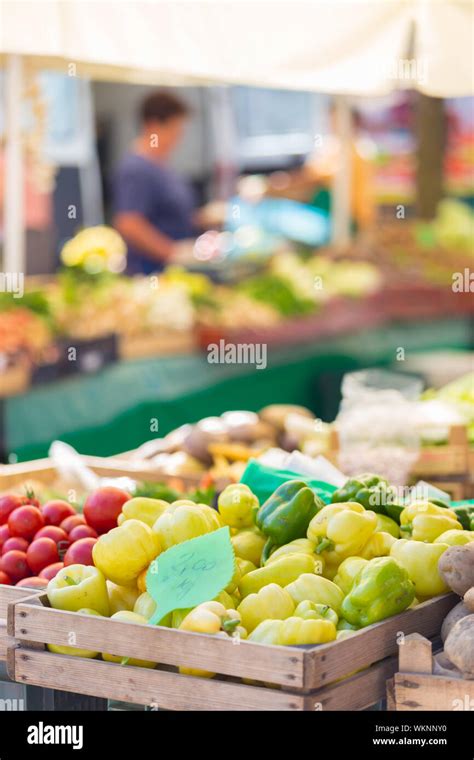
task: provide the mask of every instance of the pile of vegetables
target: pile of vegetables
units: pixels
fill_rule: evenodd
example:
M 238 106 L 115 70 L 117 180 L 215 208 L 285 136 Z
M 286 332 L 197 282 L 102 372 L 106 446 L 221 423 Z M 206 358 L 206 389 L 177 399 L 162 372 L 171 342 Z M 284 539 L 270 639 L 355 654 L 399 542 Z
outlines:
M 446 592 L 450 586 L 463 593 L 473 585 L 472 565 L 461 587 L 453 584 L 456 573 L 448 562 L 450 556 L 474 552 L 474 507 L 465 506 L 463 513 L 440 503 L 418 500 L 398 507 L 388 514 L 388 507 L 395 507 L 392 490 L 383 478 L 366 474 L 348 480 L 327 505 L 303 481 L 291 480 L 283 483 L 262 505 L 248 486 L 240 483 L 227 486 L 218 497 L 217 508 L 185 498 L 172 501 L 122 493 L 121 500 L 115 500 L 102 525 L 98 522 L 104 497 L 98 491 L 88 497 L 85 506 L 85 517 L 95 522 L 97 533 L 89 561 L 63 566 L 48 583 L 47 592 L 51 607 L 117 619 L 130 623 L 151 624 L 157 605 L 147 589 L 146 576 L 152 561 L 178 544 L 228 526 L 235 559 L 233 579 L 217 596 L 193 608 L 173 610 L 159 623 L 163 626 L 281 646 L 319 645 L 346 637 L 432 597 Z M 104 660 L 153 668 L 157 663 L 103 654 Z M 95 658 L 100 654 L 67 647 L 49 646 L 52 651 Z M 181 668 L 181 672 L 212 678 L 211 672 Z M 465 596 L 464 605 L 472 605 L 472 590 Z

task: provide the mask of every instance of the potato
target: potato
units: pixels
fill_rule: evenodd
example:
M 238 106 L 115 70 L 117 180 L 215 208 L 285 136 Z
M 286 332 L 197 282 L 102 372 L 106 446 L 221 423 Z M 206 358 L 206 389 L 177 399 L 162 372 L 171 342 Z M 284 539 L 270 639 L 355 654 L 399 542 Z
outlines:
M 464 617 L 468 616 L 471 612 L 463 602 L 459 602 L 448 614 L 444 620 L 442 625 L 441 632 L 441 638 L 444 643 L 451 630 L 458 621 Z
M 474 613 L 474 585 L 472 588 L 468 590 L 464 596 L 464 603 L 465 607 L 469 610 L 470 613 Z
M 468 544 L 452 546 L 444 552 L 440 558 L 438 565 L 438 569 L 440 574 L 443 579 L 452 590 L 460 596 L 463 596 L 474 584 L 474 542 Z
M 445 653 L 451 662 L 461 671 L 470 677 L 474 677 L 474 613 L 459 620 L 450 632 L 445 642 Z
M 287 404 L 273 404 L 263 408 L 259 412 L 260 419 L 281 431 L 283 430 L 285 420 L 288 414 L 292 413 L 296 413 L 306 417 L 314 419 L 314 414 L 308 409 L 302 406 Z

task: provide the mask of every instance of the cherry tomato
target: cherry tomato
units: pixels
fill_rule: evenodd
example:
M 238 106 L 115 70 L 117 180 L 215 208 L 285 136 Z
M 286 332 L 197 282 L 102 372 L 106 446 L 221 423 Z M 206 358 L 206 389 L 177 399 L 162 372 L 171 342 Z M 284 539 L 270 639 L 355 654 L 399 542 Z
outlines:
M 1 549 L 6 540 L 10 538 L 11 536 L 9 528 L 7 524 L 2 524 L 4 525 L 0 525 L 0 549 Z
M 83 538 L 71 544 L 64 557 L 64 566 L 75 564 L 89 565 L 93 565 L 92 552 L 93 547 L 97 540 L 94 538 Z
M 26 555 L 28 563 L 32 571 L 37 574 L 46 567 L 59 561 L 59 557 L 58 548 L 53 539 L 45 537 L 34 540 L 27 549 Z
M 69 535 L 70 542 L 74 542 L 80 539 L 87 538 L 98 538 L 97 532 L 91 526 L 84 524 L 75 526 L 70 532 Z
M 46 567 L 39 573 L 39 577 L 48 581 L 55 577 L 58 572 L 64 567 L 64 562 L 56 562 Z
M 84 505 L 84 515 L 87 523 L 96 530 L 98 534 L 106 533 L 113 528 L 117 526 L 117 518 L 121 511 L 124 503 L 131 499 L 131 495 L 123 490 L 110 486 L 100 488 L 93 492 L 88 496 Z
M 67 502 L 63 500 L 52 500 L 45 503 L 41 508 L 41 512 L 44 518 L 46 525 L 53 525 L 58 526 L 68 517 L 76 514 L 76 510 Z
M 14 536 L 7 539 L 3 545 L 1 554 L 6 554 L 8 551 L 15 550 L 26 552 L 30 543 L 26 539 L 19 537 Z
M 31 575 L 31 571 L 27 561 L 26 553 L 18 550 L 13 550 L 1 556 L 0 569 L 10 577 L 13 583 L 16 583 L 20 580 Z
M 67 533 L 69 533 L 74 527 L 78 525 L 82 525 L 86 524 L 85 517 L 81 514 L 78 514 L 67 517 L 61 523 L 59 527 Z
M 23 505 L 24 504 L 23 497 L 15 494 L 7 494 L 0 497 L 0 524 L 3 524 L 7 522 L 9 514 L 15 509 Z
M 35 534 L 40 528 L 44 526 L 44 520 L 43 516 L 38 508 L 31 506 L 21 506 L 10 513 L 8 520 L 8 526 L 12 536 L 20 536 L 29 540 L 32 539 Z

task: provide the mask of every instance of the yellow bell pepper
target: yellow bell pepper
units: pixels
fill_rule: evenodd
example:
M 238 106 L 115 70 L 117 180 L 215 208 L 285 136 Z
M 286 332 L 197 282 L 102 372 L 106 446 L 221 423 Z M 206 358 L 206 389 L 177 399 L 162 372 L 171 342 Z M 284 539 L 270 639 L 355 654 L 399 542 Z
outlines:
M 318 604 L 324 604 L 329 606 L 339 614 L 344 595 L 340 588 L 333 582 L 321 576 L 305 573 L 284 588 L 290 595 L 296 605 L 303 601 L 308 600 Z
M 235 563 L 234 573 L 229 584 L 226 586 L 225 590 L 228 594 L 232 594 L 237 589 L 242 577 L 242 575 L 239 564 Z
M 295 604 L 287 590 L 282 588 L 274 582 L 261 588 L 257 593 L 250 594 L 243 599 L 237 609 L 241 616 L 243 626 L 249 633 L 255 629 L 262 621 L 269 619 L 284 619 L 292 615 L 295 609 Z
M 227 525 L 233 528 L 241 529 L 251 527 L 254 523 L 254 516 L 259 507 L 259 501 L 247 485 L 240 483 L 228 485 L 220 494 L 218 500 L 218 508 L 222 521 Z
M 377 515 L 373 512 L 365 509 L 360 504 L 352 502 L 327 505 L 314 516 L 308 527 L 307 538 L 316 545 L 315 551 L 325 559 L 329 565 L 336 565 L 349 556 L 357 556 L 375 531 L 377 526 Z
M 279 641 L 279 632 L 281 621 L 280 619 L 266 619 L 257 625 L 253 631 L 249 634 L 248 639 L 254 643 L 259 643 L 269 645 L 277 645 Z
M 323 620 L 328 620 L 337 626 L 339 618 L 336 612 L 328 605 L 316 604 L 308 600 L 306 600 L 299 603 L 296 608 L 294 614 L 295 617 L 299 617 L 304 619 Z
M 276 583 L 283 587 L 295 580 L 303 573 L 312 573 L 315 569 L 315 558 L 306 554 L 295 553 L 293 554 L 287 554 L 274 562 L 247 574 L 242 578 L 239 584 L 239 591 L 243 597 L 256 592 L 270 583 Z
M 334 583 L 342 590 L 344 595 L 347 595 L 352 587 L 355 578 L 361 569 L 368 564 L 368 560 L 360 557 L 348 557 L 340 565 L 337 573 L 334 579 Z
M 434 504 L 428 501 L 415 501 L 403 510 L 400 516 L 400 530 L 403 537 L 414 540 L 428 542 L 432 542 L 440 535 L 449 530 L 455 530 L 462 529 L 462 525 L 458 522 L 455 512 L 449 509 Z
M 278 547 L 268 558 L 265 563 L 265 566 L 275 561 L 288 554 L 300 553 L 308 555 L 319 561 L 322 559 L 315 554 L 315 545 L 306 538 L 299 538 L 301 539 L 296 539 L 287 544 Z
M 336 639 L 337 631 L 333 621 L 321 619 L 303 619 L 299 617 L 292 616 L 280 622 L 278 640 L 278 644 L 286 646 L 307 645 L 313 645 L 327 643 Z
M 440 557 L 448 547 L 448 544 L 436 543 L 432 544 L 414 540 L 400 539 L 392 547 L 390 553 L 407 572 L 409 577 L 415 586 L 416 597 L 429 598 L 449 591 L 448 587 L 438 572 L 438 562 Z
M 70 656 L 74 656 L 93 659 L 99 655 L 98 651 L 89 650 L 66 646 L 47 644 L 47 649 L 51 652 L 57 654 L 62 654 Z M 83 608 L 78 610 L 78 614 L 84 614 L 96 616 L 103 616 L 95 610 L 90 608 Z
M 75 612 L 85 607 L 92 609 L 101 615 L 109 616 L 109 601 L 106 583 L 103 573 L 96 567 L 76 564 L 67 566 L 61 569 L 54 578 L 49 581 L 47 588 L 47 597 L 52 608 Z
M 163 500 L 144 497 L 135 497 L 124 503 L 122 510 L 116 522 L 120 527 L 126 520 L 135 519 L 142 521 L 152 528 L 159 516 L 169 507 L 169 503 Z
M 140 592 L 137 587 L 124 586 L 120 586 L 109 580 L 106 581 L 110 610 L 110 615 L 123 610 L 133 611 L 136 602 Z
M 137 579 L 140 574 L 161 551 L 160 543 L 157 535 L 144 523 L 138 520 L 132 519 L 125 521 L 122 525 L 100 536 L 93 548 L 93 559 L 95 566 L 101 570 L 108 579 L 119 585 L 128 586 L 136 586 Z
M 137 599 L 133 608 L 133 612 L 143 617 L 148 621 L 152 617 L 156 610 L 156 603 L 148 592 L 143 592 Z M 160 622 L 160 626 L 167 627 L 172 627 L 172 613 L 168 613 Z
M 378 557 L 389 556 L 391 547 L 398 539 L 386 532 L 378 532 L 378 531 L 372 534 L 360 553 L 360 557 L 364 558 L 368 560 Z
M 177 501 L 170 505 L 161 515 L 153 525 L 153 530 L 164 550 L 190 539 L 212 532 L 222 526 L 215 511 L 205 505 Z
M 199 605 L 190 611 L 182 621 L 179 627 L 180 630 L 211 634 L 215 635 L 223 632 L 232 636 L 235 633 L 245 639 L 247 632 L 242 628 L 240 614 L 235 609 L 226 609 L 223 604 L 215 601 L 211 601 Z M 215 674 L 211 672 L 192 668 L 180 667 L 179 672 L 183 674 L 212 678 Z
M 241 577 L 252 571 L 258 569 L 251 561 L 244 559 L 240 557 L 236 557 L 236 563 L 240 569 Z
M 445 532 L 438 536 L 434 541 L 434 543 L 443 543 L 447 544 L 451 546 L 456 545 L 463 545 L 470 542 L 474 541 L 474 531 L 453 529 Z
M 377 525 L 376 530 L 379 532 L 383 532 L 388 533 L 394 537 L 398 539 L 400 536 L 400 530 L 399 526 L 396 521 L 389 517 L 383 514 L 377 513 Z
M 230 539 L 232 543 L 236 557 L 252 562 L 256 567 L 260 567 L 261 555 L 267 539 L 261 533 L 257 528 L 250 530 L 244 530 L 239 532 Z
M 104 661 L 120 663 L 122 665 L 126 665 L 147 668 L 151 669 L 155 667 L 157 663 L 155 662 L 128 657 L 119 656 L 105 652 L 101 654 Z M 127 623 L 142 624 L 147 624 L 147 619 L 144 617 L 134 612 L 122 610 L 115 613 L 111 618 L 111 619 Z M 134 640 L 131 635 L 131 641 Z M 133 643 L 131 643 L 131 647 L 133 648 Z

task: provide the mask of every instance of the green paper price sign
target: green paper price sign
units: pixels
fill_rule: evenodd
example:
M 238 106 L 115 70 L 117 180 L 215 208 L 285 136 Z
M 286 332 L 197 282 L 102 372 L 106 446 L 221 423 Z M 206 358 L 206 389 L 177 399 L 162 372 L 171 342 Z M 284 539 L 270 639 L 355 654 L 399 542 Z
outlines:
M 149 622 L 156 625 L 169 613 L 177 609 L 189 608 L 212 599 L 230 583 L 235 570 L 235 558 L 228 526 L 187 541 L 170 548 L 152 562 L 146 576 L 146 588 L 158 606 Z

